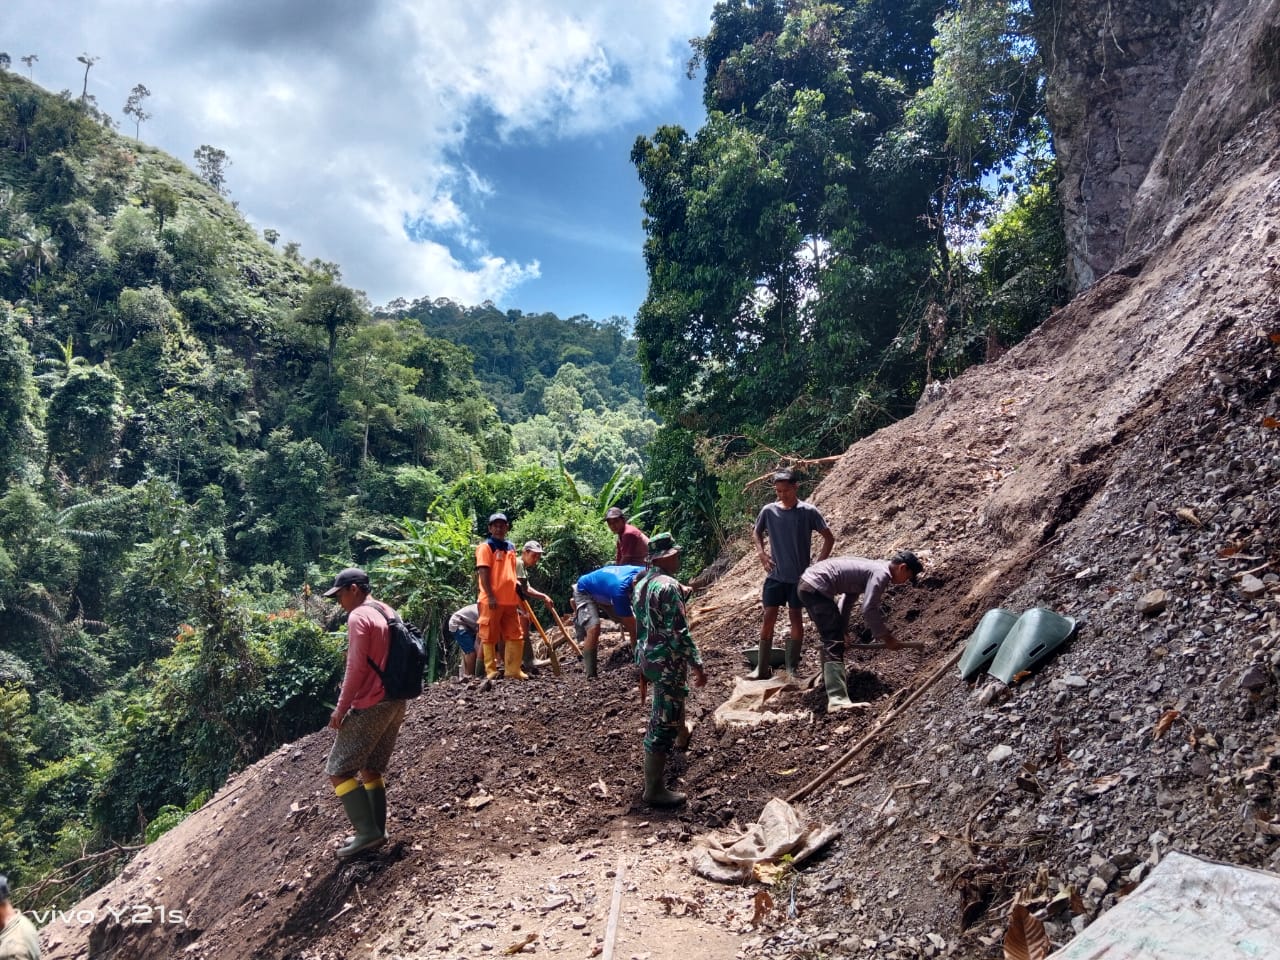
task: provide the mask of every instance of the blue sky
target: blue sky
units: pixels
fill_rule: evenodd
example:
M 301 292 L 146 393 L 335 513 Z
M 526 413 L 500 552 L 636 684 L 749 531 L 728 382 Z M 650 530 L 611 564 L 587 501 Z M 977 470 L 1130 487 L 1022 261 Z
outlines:
M 632 318 L 645 294 L 639 185 L 628 155 L 636 136 L 673 122 L 694 131 L 703 120 L 699 82 L 684 77 L 690 38 L 706 33 L 714 0 L 651 0 L 634 4 L 587 0 L 360 0 L 4 0 L 0 46 L 25 75 L 20 57 L 34 53 L 33 79 L 50 90 L 81 90 L 84 52 L 98 58 L 89 75 L 89 90 L 128 134 L 134 126 L 120 111 L 135 83 L 152 91 L 141 138 L 191 164 L 194 149 L 205 143 L 227 150 L 229 191 L 251 223 L 301 244 L 301 255 L 340 263 L 345 283 L 367 292 L 374 304 L 426 296 L 573 316 Z

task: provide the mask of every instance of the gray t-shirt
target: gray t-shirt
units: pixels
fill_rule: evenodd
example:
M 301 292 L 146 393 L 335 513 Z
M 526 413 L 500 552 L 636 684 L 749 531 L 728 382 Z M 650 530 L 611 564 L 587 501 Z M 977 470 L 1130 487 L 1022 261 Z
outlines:
M 29 919 L 22 912 L 17 912 L 10 921 L 0 932 L 0 957 L 4 960 L 38 960 L 41 954 L 37 931 Z
M 461 629 L 474 634 L 478 631 L 479 613 L 478 604 L 473 604 L 453 612 L 449 620 L 448 628 L 451 633 Z
M 887 631 L 881 607 L 883 593 L 892 581 L 888 561 L 879 561 L 853 557 L 837 557 L 816 563 L 803 572 L 800 583 L 833 600 L 842 594 L 846 595 L 845 604 L 851 603 L 860 593 L 863 598 L 861 607 L 863 622 L 877 639 L 884 637 Z
M 765 505 L 758 515 L 754 529 L 767 537 L 773 568 L 766 578 L 785 583 L 797 583 L 811 560 L 811 533 L 826 531 L 828 527 L 819 511 L 809 502 L 801 500 L 792 509 L 785 509 L 777 501 Z

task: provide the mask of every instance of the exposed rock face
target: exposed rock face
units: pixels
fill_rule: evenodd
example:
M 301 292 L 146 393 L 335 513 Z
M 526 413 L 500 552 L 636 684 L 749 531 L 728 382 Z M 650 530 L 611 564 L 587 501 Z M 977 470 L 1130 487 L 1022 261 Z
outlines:
M 1106 0 L 1033 0 L 1039 42 L 1049 67 L 1048 109 L 1062 172 L 1061 190 L 1069 251 L 1069 273 L 1077 291 L 1156 242 L 1181 209 L 1186 188 L 1223 145 L 1276 99 L 1280 86 L 1280 0 L 1153 0 L 1135 5 Z

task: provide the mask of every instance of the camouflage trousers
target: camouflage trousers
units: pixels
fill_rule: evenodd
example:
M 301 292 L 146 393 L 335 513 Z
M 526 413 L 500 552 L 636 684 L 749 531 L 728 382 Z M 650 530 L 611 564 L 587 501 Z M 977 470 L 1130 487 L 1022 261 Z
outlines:
M 684 676 L 674 677 L 665 675 L 660 679 L 652 682 L 652 704 L 643 747 L 647 753 L 667 754 L 671 752 L 678 736 L 683 730 L 685 703 L 689 693 L 689 688 Z

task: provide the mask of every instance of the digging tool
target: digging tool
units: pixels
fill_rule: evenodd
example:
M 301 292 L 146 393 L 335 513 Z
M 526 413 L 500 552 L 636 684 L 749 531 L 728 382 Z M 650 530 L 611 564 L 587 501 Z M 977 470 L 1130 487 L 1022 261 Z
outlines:
M 553 672 L 556 676 L 561 676 L 561 668 L 554 644 L 550 640 L 526 599 L 522 600 L 522 604 L 532 623 L 547 646 Z
M 578 644 L 574 641 L 564 625 L 563 621 L 558 612 L 552 607 L 552 613 L 564 639 L 568 642 L 572 649 L 581 657 L 582 655 L 582 650 Z

